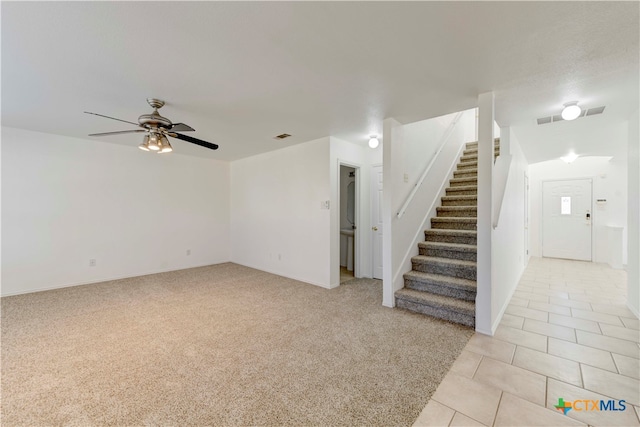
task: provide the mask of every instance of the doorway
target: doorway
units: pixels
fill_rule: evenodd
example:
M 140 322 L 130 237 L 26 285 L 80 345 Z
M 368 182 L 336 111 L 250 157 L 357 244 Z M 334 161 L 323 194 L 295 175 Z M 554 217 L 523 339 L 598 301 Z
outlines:
M 358 217 L 357 212 L 357 196 L 356 192 L 357 184 L 357 175 L 358 171 L 356 168 L 344 165 L 340 165 L 339 201 L 340 245 L 340 283 L 342 283 L 355 278 L 356 264 L 356 231 L 357 227 L 356 220 Z
M 592 179 L 577 179 L 575 180 L 549 181 L 543 182 L 543 213 L 542 217 L 543 227 L 542 255 L 545 257 L 592 261 Z
M 383 169 L 382 165 L 376 165 L 372 167 L 371 178 L 371 206 L 372 260 L 372 277 L 375 279 L 383 279 L 383 259 L 382 255 L 383 241 L 383 217 L 382 213 L 383 193 Z

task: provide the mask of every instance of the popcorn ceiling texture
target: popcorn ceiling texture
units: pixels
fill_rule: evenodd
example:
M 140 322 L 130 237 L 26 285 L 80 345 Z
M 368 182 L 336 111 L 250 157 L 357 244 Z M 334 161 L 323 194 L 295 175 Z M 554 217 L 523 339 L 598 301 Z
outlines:
M 383 307 L 381 281 L 355 278 L 332 291 L 234 264 L 224 264 L 2 298 L 2 424 L 14 426 L 71 425 L 333 425 L 372 425 L 387 426 L 412 424 L 473 333 L 469 328 L 413 313 Z

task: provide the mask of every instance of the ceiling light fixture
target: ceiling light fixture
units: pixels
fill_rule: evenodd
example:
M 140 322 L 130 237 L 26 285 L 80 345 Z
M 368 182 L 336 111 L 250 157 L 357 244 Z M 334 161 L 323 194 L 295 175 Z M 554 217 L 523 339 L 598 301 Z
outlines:
M 377 135 L 371 135 L 369 140 L 368 143 L 369 147 L 373 149 L 377 148 L 379 144 L 379 139 L 378 141 Z
M 582 112 L 581 108 L 577 105 L 578 101 L 573 101 L 564 104 L 564 108 L 562 111 L 561 115 L 563 119 L 568 121 L 573 120 L 579 117 Z
M 576 160 L 579 156 L 576 154 L 572 152 L 567 155 L 563 157 L 561 157 L 561 160 L 568 164 L 569 164 Z
M 158 153 L 168 153 L 173 151 L 172 147 L 167 137 L 161 134 L 151 132 L 143 137 L 143 142 L 137 147 L 144 151 L 152 151 Z

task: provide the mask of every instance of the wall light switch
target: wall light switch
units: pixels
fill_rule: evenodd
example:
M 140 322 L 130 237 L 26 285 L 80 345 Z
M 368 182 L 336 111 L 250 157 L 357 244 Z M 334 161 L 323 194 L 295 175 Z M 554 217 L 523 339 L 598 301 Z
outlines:
M 322 201 L 321 204 L 321 209 L 326 210 L 330 209 L 330 201 L 328 200 L 326 201 Z
M 406 172 L 404 175 L 404 182 L 407 183 L 408 183 L 409 177 L 409 176 Z

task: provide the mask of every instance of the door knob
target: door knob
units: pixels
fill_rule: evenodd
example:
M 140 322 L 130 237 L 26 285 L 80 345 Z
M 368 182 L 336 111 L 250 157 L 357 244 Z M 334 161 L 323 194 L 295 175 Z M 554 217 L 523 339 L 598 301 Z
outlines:
M 372 228 L 373 231 L 378 231 L 378 227 L 374 226 Z

